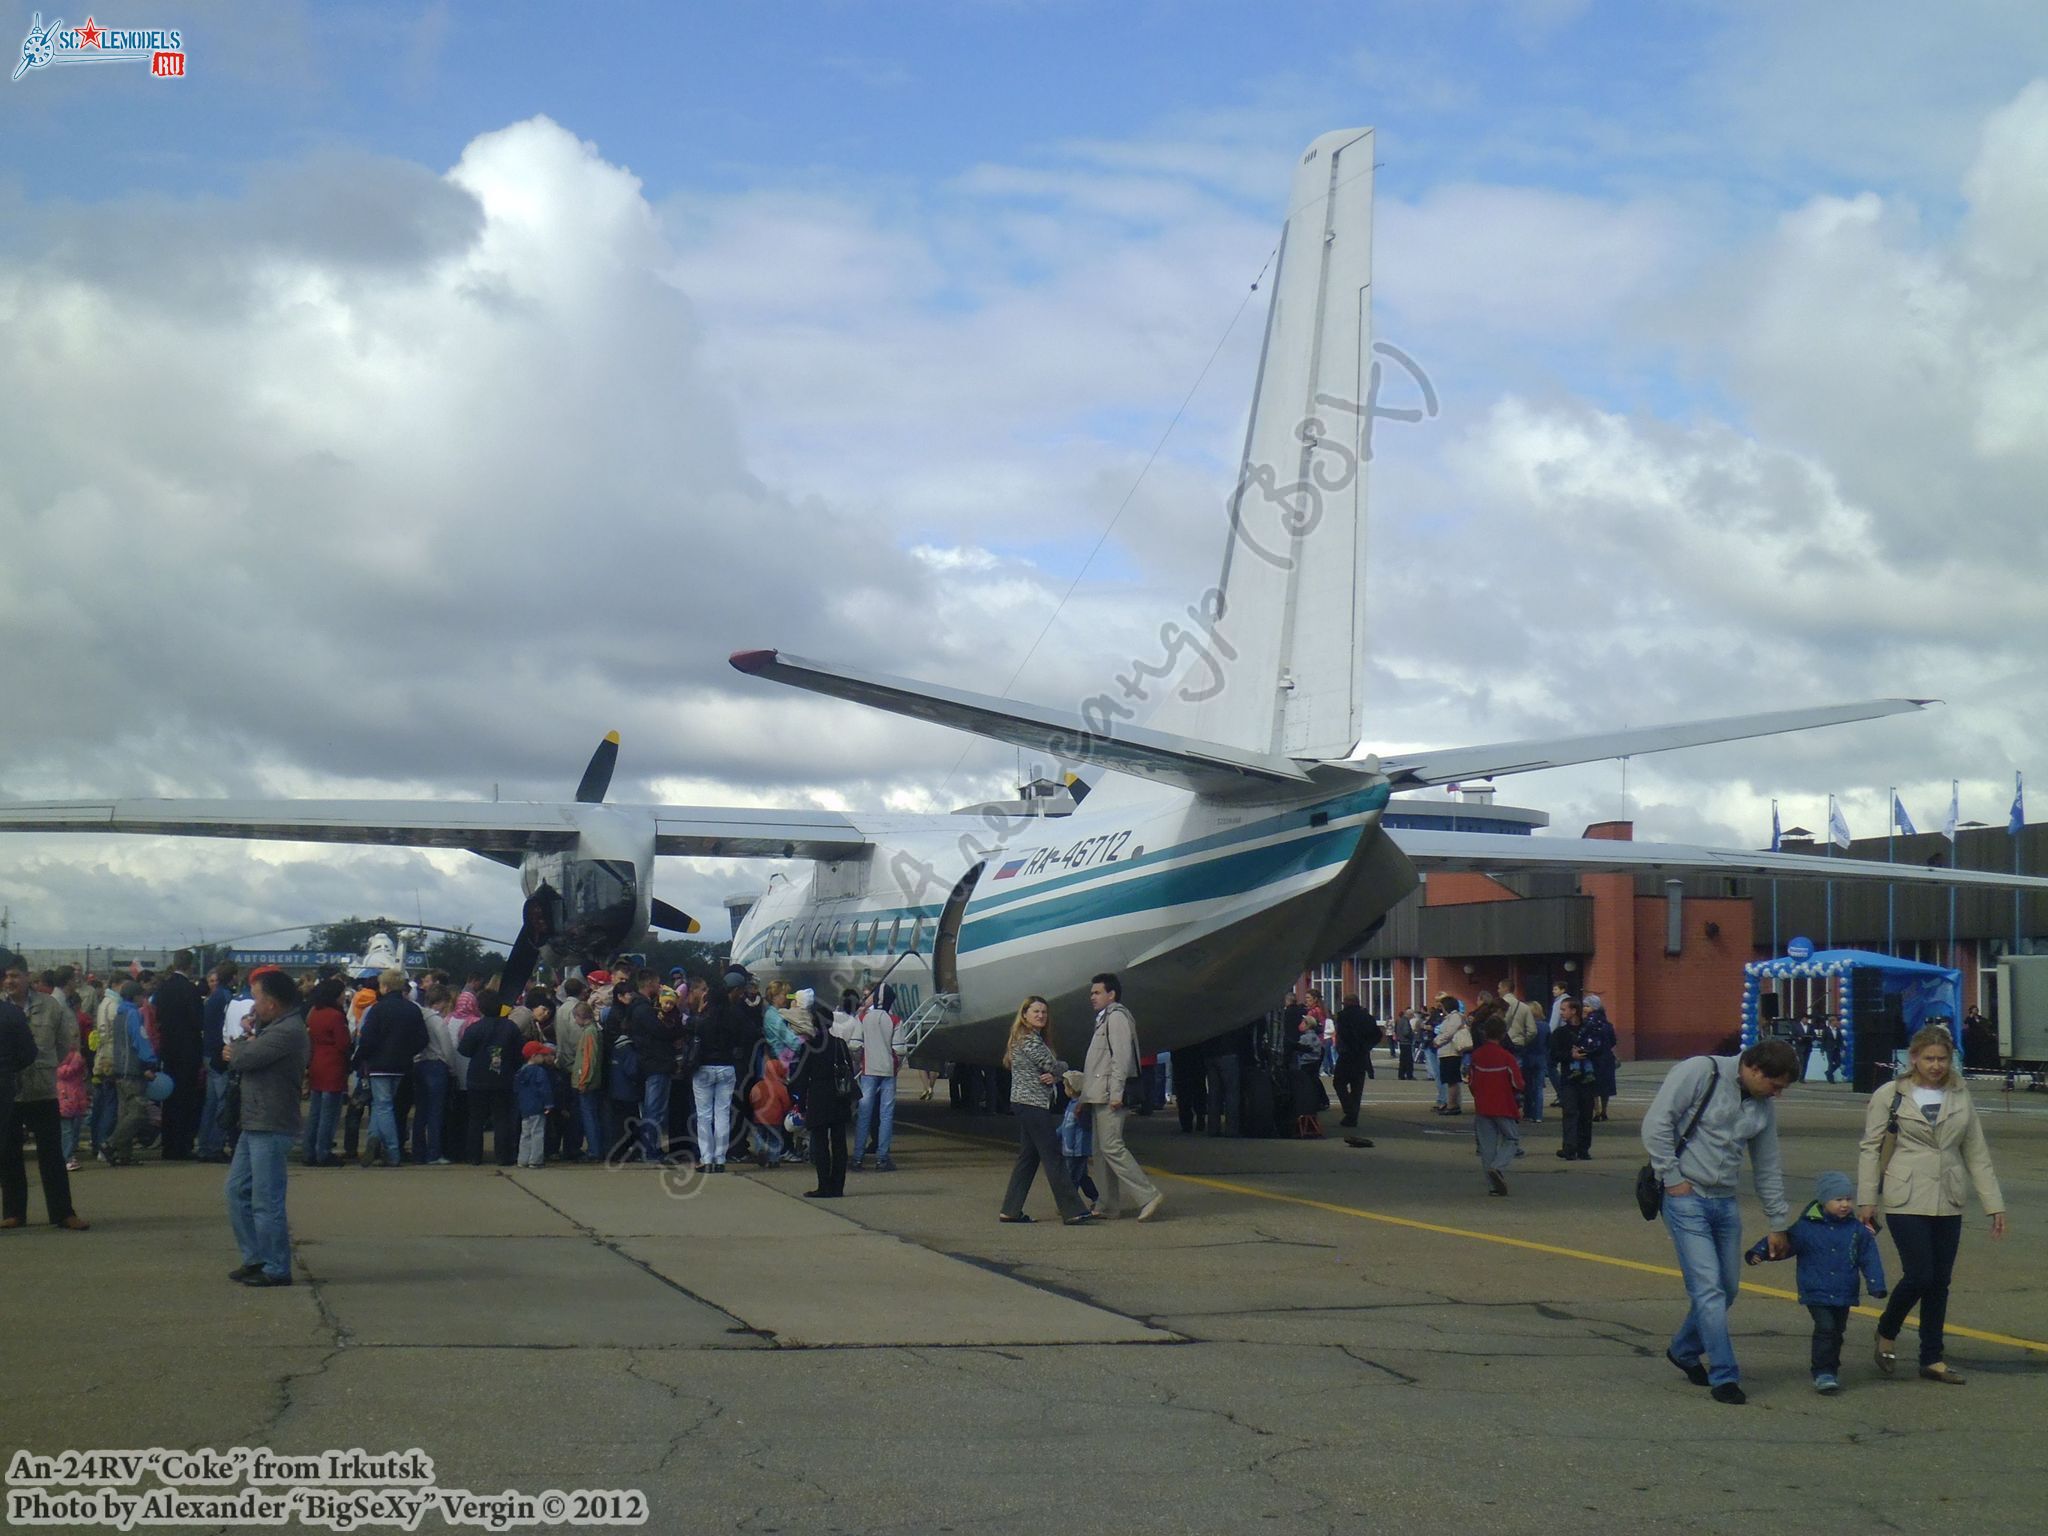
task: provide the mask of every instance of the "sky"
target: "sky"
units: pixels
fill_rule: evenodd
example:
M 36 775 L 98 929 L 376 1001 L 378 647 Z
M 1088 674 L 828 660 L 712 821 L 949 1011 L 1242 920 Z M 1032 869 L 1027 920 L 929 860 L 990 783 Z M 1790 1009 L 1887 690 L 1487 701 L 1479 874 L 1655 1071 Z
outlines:
M 1495 3 L 1189 4 L 227 5 L 170 0 L 96 21 L 183 32 L 184 79 L 129 66 L 35 69 L 0 89 L 0 744 L 0 798 L 166 795 L 566 798 L 605 730 L 624 737 L 614 800 L 938 810 L 1001 792 L 1019 766 L 1011 750 L 742 678 L 724 658 L 759 645 L 1050 703 L 1092 695 L 1213 578 L 1262 328 L 1265 268 L 1301 148 L 1330 128 L 1375 126 L 1374 334 L 1417 360 L 1441 406 L 1433 419 L 1380 425 L 1372 468 L 1369 735 L 1379 753 L 1895 694 L 1946 701 L 1909 719 L 1615 764 L 1504 780 L 1501 798 L 1549 810 L 1557 831 L 1629 815 L 1640 837 L 1760 846 L 1777 798 L 1787 823 L 1821 828 L 1833 792 L 1857 836 L 1882 834 L 1892 785 L 1922 828 L 1939 825 L 1953 778 L 1966 820 L 2004 821 L 2016 772 L 2048 761 L 2048 598 L 2048 12 L 2033 4 Z M 183 840 L 9 837 L 0 882 L 16 944 L 188 942 L 372 912 L 507 933 L 518 895 L 508 872 L 464 854 Z M 664 860 L 659 893 L 709 919 L 760 867 Z M 9 57 L 34 8 L 0 8 Z

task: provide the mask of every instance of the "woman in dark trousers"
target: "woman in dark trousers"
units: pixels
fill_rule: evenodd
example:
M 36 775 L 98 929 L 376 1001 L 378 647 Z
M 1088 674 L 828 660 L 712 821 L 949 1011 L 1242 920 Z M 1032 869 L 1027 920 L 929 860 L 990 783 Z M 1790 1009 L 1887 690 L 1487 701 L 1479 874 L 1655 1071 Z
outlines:
M 998 1217 L 1004 1223 L 1029 1223 L 1032 1219 L 1022 1210 L 1034 1178 L 1042 1164 L 1061 1219 L 1068 1225 L 1080 1225 L 1094 1219 L 1069 1180 L 1059 1142 L 1059 1117 L 1054 1111 L 1055 1085 L 1068 1068 L 1058 1060 L 1044 1037 L 1049 1024 L 1049 1005 L 1043 997 L 1028 997 L 1013 1019 L 1003 1062 L 1010 1072 L 1012 1112 L 1018 1123 L 1019 1150 Z
M 1944 1356 L 1944 1325 L 1951 1276 L 1961 1234 L 1966 1184 L 1974 1187 L 1995 1239 L 2006 1234 L 2005 1205 L 1970 1092 L 1955 1065 L 1951 1037 L 1941 1025 L 1929 1024 L 1909 1041 L 1907 1072 L 1892 1083 L 1880 1086 L 1869 1101 L 1860 1149 L 1857 1196 L 1861 1220 L 1873 1226 L 1881 1212 L 1890 1226 L 1902 1270 L 1875 1331 L 1876 1364 L 1887 1375 L 1895 1369 L 1897 1338 L 1909 1312 L 1919 1306 L 1919 1376 L 1939 1384 L 1961 1385 L 1963 1378 L 1947 1366 Z
M 853 1102 L 839 1092 L 838 1084 L 856 1082 L 851 1055 L 845 1042 L 831 1034 L 832 1013 L 827 1007 L 813 1002 L 807 1031 L 799 1021 L 794 1021 L 802 1038 L 790 1082 L 791 1090 L 801 1100 L 819 1187 L 804 1193 L 806 1198 L 842 1198 L 847 1168 L 847 1129 Z
M 513 1084 L 524 1042 L 524 1029 L 532 1017 L 525 1007 L 514 1008 L 509 1016 L 498 1015 L 496 993 L 486 992 L 480 1001 L 484 1016 L 466 1030 L 458 1043 L 458 1051 L 470 1061 L 467 1085 L 470 1094 L 466 1130 L 468 1161 L 473 1165 L 482 1165 L 485 1126 L 490 1125 L 498 1167 L 512 1167 L 517 1160 L 518 1120 Z

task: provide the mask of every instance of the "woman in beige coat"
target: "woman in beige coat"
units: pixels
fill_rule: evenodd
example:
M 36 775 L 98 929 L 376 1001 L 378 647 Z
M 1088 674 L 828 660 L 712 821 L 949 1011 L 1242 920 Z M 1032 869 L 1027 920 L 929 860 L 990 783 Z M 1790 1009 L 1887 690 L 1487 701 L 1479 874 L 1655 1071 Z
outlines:
M 1908 1071 L 1893 1083 L 1879 1088 L 1868 1103 L 1857 1178 L 1859 1215 L 1873 1225 L 1881 1206 L 1898 1251 L 1902 1272 L 1876 1330 L 1876 1364 L 1887 1375 L 1895 1368 L 1897 1337 L 1909 1311 L 1920 1305 L 1920 1377 L 1956 1386 L 1964 1380 L 1944 1363 L 1943 1330 L 1950 1280 L 1960 1238 L 1967 1175 L 1990 1219 L 1993 1238 L 2005 1236 L 2004 1204 L 1978 1117 L 1963 1077 L 1955 1068 L 1951 1036 L 1937 1024 L 1918 1030 L 1910 1042 Z

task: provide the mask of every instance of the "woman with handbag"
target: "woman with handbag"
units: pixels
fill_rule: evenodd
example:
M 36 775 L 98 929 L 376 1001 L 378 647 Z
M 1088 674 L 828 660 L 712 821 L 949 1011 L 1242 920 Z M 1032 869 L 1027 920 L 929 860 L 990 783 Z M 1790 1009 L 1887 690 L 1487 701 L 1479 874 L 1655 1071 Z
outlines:
M 1030 1223 L 1023 1205 L 1041 1165 L 1061 1219 L 1068 1225 L 1085 1224 L 1094 1218 L 1069 1179 L 1059 1141 L 1059 1117 L 1055 1109 L 1056 1085 L 1068 1070 L 1045 1038 L 1049 1023 L 1049 1003 L 1034 994 L 1019 1007 L 1010 1030 L 1002 1064 L 1011 1071 L 1011 1107 L 1018 1126 L 1019 1150 L 997 1219 L 1004 1223 Z
M 1889 1375 L 1896 1365 L 1896 1339 L 1909 1311 L 1920 1306 L 1919 1376 L 1941 1384 L 1960 1385 L 1964 1379 L 1945 1365 L 1943 1331 L 1951 1275 L 1960 1240 L 1966 1176 L 1989 1216 L 1993 1238 L 2003 1238 L 2007 1228 L 2004 1204 L 1977 1113 L 1962 1075 L 1955 1068 L 1952 1039 L 1941 1025 L 1927 1025 L 1911 1037 L 1906 1074 L 1873 1093 L 1867 1111 L 1858 1169 L 1858 1215 L 1873 1227 L 1881 1209 L 1890 1224 L 1902 1271 L 1877 1327 L 1875 1346 L 1877 1368 Z

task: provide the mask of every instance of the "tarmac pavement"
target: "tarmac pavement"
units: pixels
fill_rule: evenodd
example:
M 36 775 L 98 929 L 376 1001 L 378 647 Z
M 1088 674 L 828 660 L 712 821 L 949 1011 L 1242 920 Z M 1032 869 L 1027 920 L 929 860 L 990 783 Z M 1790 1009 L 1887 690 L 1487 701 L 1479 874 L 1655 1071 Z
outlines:
M 235 1286 L 218 1167 L 89 1168 L 73 1182 L 90 1234 L 34 1228 L 1 1234 L 0 1451 L 146 1447 L 425 1450 L 444 1489 L 641 1489 L 655 1531 L 879 1531 L 1731 1531 L 2042 1530 L 2048 1487 L 2039 1448 L 2048 1378 L 2048 1113 L 1978 1087 L 2015 1230 L 1995 1245 L 1972 1209 L 1951 1304 L 1949 1361 L 1971 1379 L 1958 1391 L 1915 1379 L 1908 1331 L 1898 1377 L 1874 1372 L 1869 1317 L 1852 1318 L 1840 1397 L 1812 1393 L 1791 1265 L 1755 1269 L 1734 1318 L 1749 1406 L 1716 1405 L 1659 1358 L 1685 1307 L 1667 1238 L 1633 1211 L 1636 1123 L 1662 1066 L 1627 1067 L 1614 1122 L 1597 1127 L 1592 1164 L 1556 1161 L 1557 1119 L 1529 1129 L 1507 1200 L 1487 1197 L 1465 1121 L 1430 1116 L 1427 1083 L 1369 1082 L 1363 1148 L 1324 1142 L 1215 1140 L 1180 1134 L 1170 1112 L 1132 1121 L 1132 1145 L 1168 1195 L 1160 1220 L 1065 1229 L 1038 1187 L 1032 1226 L 996 1223 L 1014 1124 L 919 1103 L 907 1074 L 892 1174 L 853 1174 L 842 1202 L 804 1202 L 807 1167 L 711 1176 L 601 1167 L 292 1170 L 289 1192 L 299 1284 L 267 1292 Z M 1824 1168 L 1852 1169 L 1860 1117 L 1847 1088 L 1800 1085 L 1780 1103 L 1795 1199 Z

